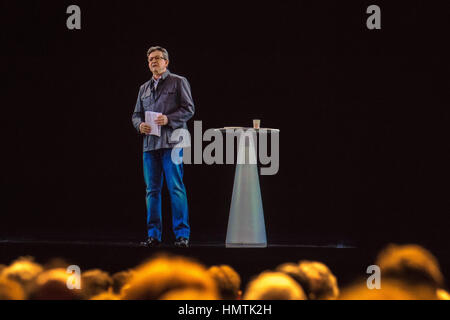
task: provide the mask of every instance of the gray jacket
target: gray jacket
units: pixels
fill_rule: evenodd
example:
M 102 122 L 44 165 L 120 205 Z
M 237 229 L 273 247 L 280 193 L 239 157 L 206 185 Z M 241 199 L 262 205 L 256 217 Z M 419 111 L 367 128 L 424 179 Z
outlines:
M 150 86 L 151 79 L 143 84 L 140 88 L 135 108 L 132 117 L 132 123 L 136 130 L 140 133 L 139 127 L 141 123 L 145 121 L 145 111 L 150 111 L 159 112 L 167 116 L 169 121 L 167 125 L 161 127 L 161 137 L 150 135 L 143 135 L 143 152 L 166 148 L 172 148 L 179 142 L 173 142 L 170 140 L 172 132 L 176 129 L 181 128 L 187 129 L 186 122 L 193 117 L 195 110 L 189 83 L 186 78 L 170 73 L 168 69 L 159 80 L 155 96 L 153 96 Z

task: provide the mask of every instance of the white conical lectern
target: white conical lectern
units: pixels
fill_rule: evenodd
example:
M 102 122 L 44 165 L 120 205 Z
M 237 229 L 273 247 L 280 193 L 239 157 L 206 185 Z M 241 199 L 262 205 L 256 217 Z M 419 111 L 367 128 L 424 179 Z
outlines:
M 255 134 L 247 136 L 242 132 L 238 140 L 238 152 L 233 191 L 227 231 L 226 243 L 226 247 L 267 247 L 267 242 L 263 207 L 259 181 L 256 151 L 256 143 Z

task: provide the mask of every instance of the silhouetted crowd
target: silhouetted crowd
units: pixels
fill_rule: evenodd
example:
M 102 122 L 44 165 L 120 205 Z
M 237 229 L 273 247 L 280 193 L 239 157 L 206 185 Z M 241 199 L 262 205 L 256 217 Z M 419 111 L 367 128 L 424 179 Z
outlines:
M 241 277 L 231 266 L 223 265 L 207 267 L 198 262 L 186 257 L 161 254 L 132 269 L 111 274 L 98 269 L 82 272 L 79 281 L 80 289 L 77 289 L 73 274 L 67 272 L 68 263 L 57 258 L 44 265 L 37 264 L 32 257 L 22 257 L 14 261 L 9 265 L 0 265 L 0 300 L 184 300 L 366 300 L 449 300 L 450 296 L 444 287 L 444 279 L 437 260 L 430 252 L 418 245 L 389 245 L 379 253 L 375 263 L 380 272 L 380 279 L 357 279 L 349 287 L 339 288 L 337 278 L 327 266 L 321 262 L 301 260 L 297 263 L 285 263 L 272 270 L 268 270 L 254 276 L 242 292 L 241 287 Z

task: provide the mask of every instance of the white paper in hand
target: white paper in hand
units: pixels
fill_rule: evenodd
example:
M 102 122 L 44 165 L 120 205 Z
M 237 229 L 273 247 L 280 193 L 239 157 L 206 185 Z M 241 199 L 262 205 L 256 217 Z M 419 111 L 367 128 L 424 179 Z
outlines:
M 155 121 L 156 119 L 159 115 L 163 115 L 161 113 L 157 113 L 152 111 L 146 111 L 145 114 L 145 123 L 151 126 L 151 131 L 150 135 L 154 135 L 160 137 L 161 135 L 161 126 L 156 124 Z

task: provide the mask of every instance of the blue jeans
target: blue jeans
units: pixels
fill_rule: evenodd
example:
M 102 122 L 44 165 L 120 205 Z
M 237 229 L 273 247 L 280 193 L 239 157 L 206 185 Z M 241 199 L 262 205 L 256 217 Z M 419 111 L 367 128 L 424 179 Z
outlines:
M 165 176 L 171 200 L 173 229 L 176 238 L 183 237 L 189 239 L 190 235 L 190 230 L 188 214 L 188 207 L 185 187 L 183 181 L 183 164 L 176 164 L 172 161 L 171 154 L 173 149 L 159 149 L 152 151 L 144 152 L 143 157 L 144 176 L 146 184 L 147 221 L 148 237 L 152 237 L 160 241 L 162 237 L 161 200 L 161 194 L 163 183 L 163 172 Z M 183 154 L 183 149 L 178 149 L 180 158 Z

